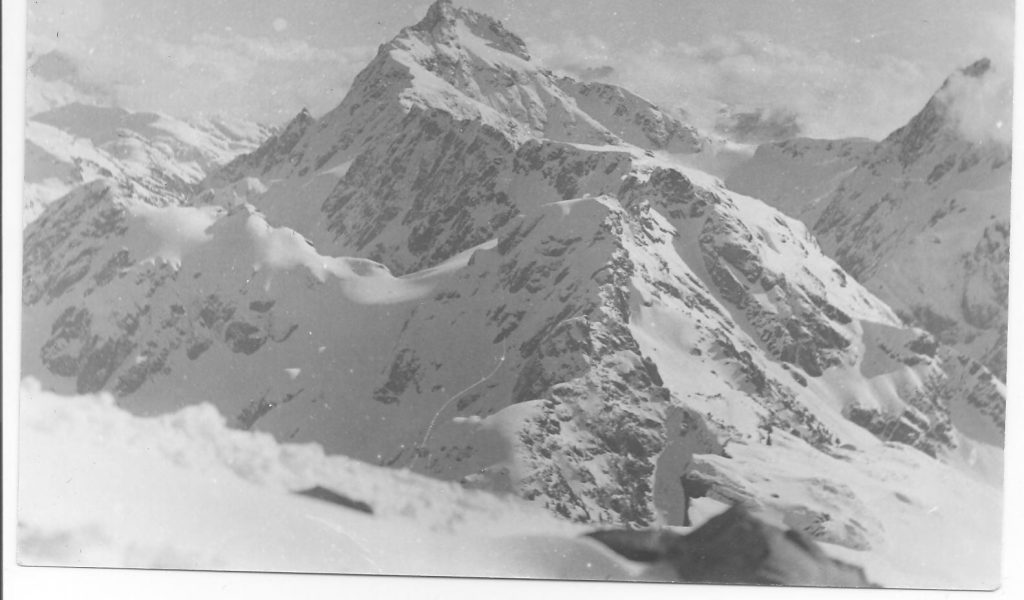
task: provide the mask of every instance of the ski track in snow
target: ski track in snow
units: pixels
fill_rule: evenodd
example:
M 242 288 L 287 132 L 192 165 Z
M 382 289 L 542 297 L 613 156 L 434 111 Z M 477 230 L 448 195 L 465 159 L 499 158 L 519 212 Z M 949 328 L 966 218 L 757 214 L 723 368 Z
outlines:
M 385 574 L 387 571 L 380 564 L 373 560 L 372 554 L 367 546 L 366 540 L 361 536 L 357 536 L 348 528 L 324 518 L 311 514 L 306 514 L 307 518 L 324 526 L 354 544 L 361 551 L 363 559 L 372 566 L 376 573 Z
M 434 415 L 419 445 L 414 451 L 413 455 L 408 467 L 410 469 L 414 468 L 419 457 L 419 449 L 425 449 L 433 432 L 435 426 L 440 416 L 452 402 L 465 394 L 474 388 L 484 383 L 494 377 L 498 372 L 505 361 L 507 354 L 507 348 L 504 342 L 502 344 L 502 353 L 497 364 L 492 371 L 477 381 L 466 387 L 448 399 L 438 410 Z

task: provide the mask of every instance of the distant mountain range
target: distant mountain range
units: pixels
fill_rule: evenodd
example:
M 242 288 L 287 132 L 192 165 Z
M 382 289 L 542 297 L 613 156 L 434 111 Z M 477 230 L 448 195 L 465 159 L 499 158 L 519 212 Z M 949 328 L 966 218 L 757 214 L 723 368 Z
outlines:
M 130 111 L 114 106 L 109 94 L 102 87 L 83 81 L 73 60 L 56 51 L 30 56 L 26 126 L 24 223 L 34 220 L 48 203 L 63 196 L 79 185 L 100 179 L 112 180 L 131 187 L 135 194 L 146 196 L 151 203 L 180 203 L 197 190 L 196 186 L 210 172 L 241 153 L 252 151 L 276 130 L 271 127 L 234 118 L 203 118 L 186 122 L 166 115 Z

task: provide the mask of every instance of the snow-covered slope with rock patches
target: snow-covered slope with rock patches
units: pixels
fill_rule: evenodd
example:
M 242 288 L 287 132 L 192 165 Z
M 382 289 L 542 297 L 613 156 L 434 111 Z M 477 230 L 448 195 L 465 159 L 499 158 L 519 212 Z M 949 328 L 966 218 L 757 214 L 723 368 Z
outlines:
M 754 159 L 728 180 L 731 188 L 759 196 L 811 226 L 823 249 L 850 273 L 893 306 L 904 317 L 986 366 L 1005 380 L 1009 238 L 1010 176 L 1011 149 L 1006 134 L 1010 127 L 1010 85 L 986 59 L 952 75 L 918 115 L 879 144 L 854 140 L 830 141 L 798 140 L 760 147 Z
M 937 380 L 959 392 L 986 390 L 979 379 L 953 380 L 929 353 L 927 334 L 902 328 L 891 312 L 819 253 L 800 224 L 749 198 L 730 195 L 711 180 L 691 179 L 670 165 L 613 147 L 605 152 L 565 145 L 559 150 L 579 160 L 621 160 L 633 168 L 613 196 L 544 201 L 502 227 L 497 239 L 417 274 L 394 279 L 383 266 L 366 260 L 323 258 L 294 231 L 272 228 L 248 205 L 230 211 L 217 207 L 154 207 L 98 183 L 62 200 L 28 229 L 24 368 L 64 391 L 112 390 L 124 407 L 147 414 L 178 408 L 184 398 L 210 393 L 234 426 L 270 431 L 282 439 L 317 440 L 330 450 L 372 462 L 409 468 L 480 487 L 515 491 L 566 517 L 592 522 L 681 522 L 682 489 L 678 484 L 700 453 L 726 455 L 729 442 L 765 444 L 772 431 L 789 431 L 824 452 L 843 444 L 872 448 L 882 443 L 846 417 L 870 417 L 874 432 L 969 468 L 989 468 L 998 478 L 998 454 L 957 433 L 958 422 L 974 423 L 989 439 L 999 436 L 996 418 L 924 393 L 923 381 Z M 788 270 L 798 255 L 804 267 Z
M 24 315 L 26 373 L 53 373 L 68 379 L 59 389 L 87 392 L 108 388 L 124 399 L 145 385 L 131 406 L 141 412 L 157 412 L 174 407 L 182 390 L 215 390 L 235 404 L 220 407 L 240 424 L 258 418 L 261 394 L 309 377 L 332 377 L 323 388 L 360 390 L 353 379 L 334 370 L 335 366 L 379 363 L 397 329 L 387 305 L 416 298 L 431 290 L 432 277 L 397 280 L 383 266 L 364 259 L 334 259 L 320 256 L 296 232 L 271 228 L 251 207 L 243 206 L 231 211 L 215 207 L 154 206 L 101 181 L 82 187 L 59 201 L 27 229 L 24 302 L 33 308 Z M 382 350 L 375 353 L 366 345 L 377 338 Z M 360 339 L 358 347 L 345 342 Z
M 275 132 L 272 128 L 245 120 L 225 117 L 204 117 L 186 121 L 159 114 L 131 111 L 115 106 L 99 87 L 83 83 L 74 60 L 56 52 L 30 57 L 26 133 L 26 163 L 23 220 L 26 224 L 36 218 L 46 204 L 66 194 L 76 186 L 103 178 L 135 186 L 136 192 L 156 203 L 179 202 L 188 196 L 210 172 L 240 155 L 254 150 Z
M 729 458 L 735 446 L 769 457 L 788 439 L 827 465 L 843 465 L 850 456 L 889 455 L 895 442 L 920 450 L 918 477 L 930 484 L 954 476 L 999 482 L 1004 388 L 983 369 L 943 349 L 926 332 L 904 326 L 893 311 L 822 254 L 805 226 L 756 200 L 727 190 L 719 180 L 681 165 L 677 155 L 630 144 L 564 92 L 546 72 L 529 62 L 522 42 L 491 19 L 440 0 L 421 23 L 384 46 L 339 107 L 318 120 L 303 112 L 276 137 L 207 180 L 208 189 L 193 206 L 156 206 L 116 183 L 92 183 L 55 202 L 25 231 L 24 372 L 63 392 L 113 391 L 120 406 L 143 415 L 162 413 L 199 398 L 211 400 L 234 427 L 270 432 L 280 440 L 317 441 L 329 452 L 462 482 L 465 486 L 511 491 L 569 519 L 598 523 L 684 525 L 713 496 L 742 495 L 756 513 L 789 520 L 803 531 L 860 552 L 877 550 L 896 539 L 866 490 L 851 490 L 851 502 L 820 489 L 830 474 L 779 473 L 786 486 L 770 491 L 756 475 L 757 464 Z M 702 476 L 716 456 L 744 476 Z M 990 581 L 988 570 L 969 574 L 977 585 Z

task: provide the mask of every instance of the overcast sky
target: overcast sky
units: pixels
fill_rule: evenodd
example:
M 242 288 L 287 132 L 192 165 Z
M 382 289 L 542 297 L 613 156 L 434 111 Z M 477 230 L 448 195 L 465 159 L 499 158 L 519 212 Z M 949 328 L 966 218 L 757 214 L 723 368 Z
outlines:
M 495 16 L 527 41 L 533 55 L 547 66 L 624 85 L 667 107 L 681 107 L 706 120 L 721 104 L 795 112 L 807 134 L 823 137 L 862 136 L 880 138 L 915 114 L 950 72 L 988 55 L 1004 73 L 1011 70 L 1014 0 L 547 0 L 454 0 L 458 4 Z M 113 87 L 120 103 L 131 109 L 161 111 L 184 117 L 202 113 L 236 114 L 274 124 L 285 121 L 305 105 L 319 115 L 338 104 L 356 73 L 371 59 L 378 46 L 423 16 L 430 0 L 29 0 L 28 44 L 34 50 L 60 49 L 80 59 L 88 79 Z

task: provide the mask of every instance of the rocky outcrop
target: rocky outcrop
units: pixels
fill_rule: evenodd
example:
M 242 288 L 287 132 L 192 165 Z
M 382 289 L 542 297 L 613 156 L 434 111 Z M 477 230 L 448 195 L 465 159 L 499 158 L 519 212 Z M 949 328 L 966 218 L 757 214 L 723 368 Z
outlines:
M 593 532 L 590 536 L 630 560 L 663 565 L 681 582 L 750 585 L 776 585 L 830 587 L 878 587 L 868 580 L 861 568 L 829 557 L 816 542 L 798 531 L 779 529 L 754 517 L 738 504 L 688 534 L 679 534 L 665 530 L 632 531 L 608 530 Z

